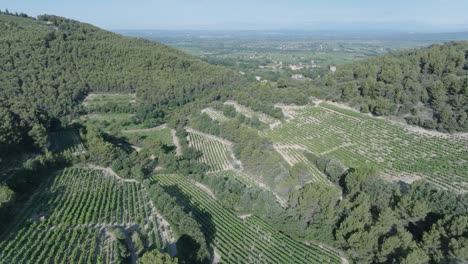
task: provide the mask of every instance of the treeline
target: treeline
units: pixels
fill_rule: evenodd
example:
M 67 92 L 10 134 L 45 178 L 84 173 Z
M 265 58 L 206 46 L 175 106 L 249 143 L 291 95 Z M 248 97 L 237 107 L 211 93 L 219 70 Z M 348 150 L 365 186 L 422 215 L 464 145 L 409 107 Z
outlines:
M 210 256 L 208 249 L 208 245 L 200 225 L 191 215 L 190 211 L 179 203 L 175 194 L 170 194 L 162 187 L 158 184 L 150 184 L 149 181 L 145 181 L 144 185 L 147 189 L 151 198 L 155 205 L 161 213 L 169 222 L 176 232 L 179 237 L 176 245 L 177 247 L 179 263 L 208 263 Z
M 281 109 L 275 107 L 276 103 L 290 104 L 303 105 L 309 102 L 307 92 L 291 85 L 285 82 L 281 82 L 275 83 L 270 82 L 266 83 L 254 83 L 247 85 L 241 89 L 231 92 L 231 97 L 239 103 L 248 107 L 255 111 L 261 112 L 276 118 L 282 118 L 283 116 Z
M 17 150 L 36 150 L 43 148 L 40 137 L 34 137 L 33 126 L 41 135 L 54 130 L 60 122 L 68 122 L 82 112 L 78 104 L 89 91 L 106 92 L 135 92 L 142 103 L 136 113 L 139 122 L 147 121 L 149 125 L 163 122 L 170 112 L 180 106 L 206 96 L 218 90 L 227 90 L 234 89 L 240 77 L 231 70 L 212 65 L 161 44 L 145 40 L 125 37 L 99 29 L 90 25 L 55 16 L 44 15 L 38 17 L 37 21 L 28 22 L 27 27 L 15 20 L 10 20 L 4 15 L 0 20 L 0 101 L 0 139 L 1 155 Z M 122 111 L 127 109 L 108 109 Z
M 468 132 L 468 42 L 452 42 L 441 45 L 438 44 L 425 48 L 388 54 L 340 67 L 334 76 L 329 75 L 322 80 L 321 84 L 329 99 L 340 100 L 347 102 L 366 113 L 370 112 L 375 115 L 395 115 L 406 119 L 408 123 L 418 125 L 425 128 L 451 132 L 460 131 Z
M 15 16 L 20 17 L 29 18 L 34 19 L 34 18 L 29 16 L 25 13 L 21 12 L 19 13 L 15 11 L 16 12 L 11 12 L 7 9 L 6 8 L 3 12 L 0 8 L 0 14 Z

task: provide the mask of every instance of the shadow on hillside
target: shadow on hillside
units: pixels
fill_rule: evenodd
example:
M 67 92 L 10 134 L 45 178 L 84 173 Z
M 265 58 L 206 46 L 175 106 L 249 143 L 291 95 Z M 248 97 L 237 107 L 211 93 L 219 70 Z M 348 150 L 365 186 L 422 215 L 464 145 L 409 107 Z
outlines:
M 177 204 L 184 208 L 184 211 L 189 214 L 192 214 L 195 220 L 199 223 L 202 228 L 203 233 L 207 242 L 211 244 L 213 241 L 216 230 L 216 228 L 212 220 L 212 216 L 204 210 L 200 208 L 200 204 L 193 201 L 191 196 L 185 193 L 176 185 L 171 185 L 169 186 L 163 186 L 164 190 L 176 198 Z

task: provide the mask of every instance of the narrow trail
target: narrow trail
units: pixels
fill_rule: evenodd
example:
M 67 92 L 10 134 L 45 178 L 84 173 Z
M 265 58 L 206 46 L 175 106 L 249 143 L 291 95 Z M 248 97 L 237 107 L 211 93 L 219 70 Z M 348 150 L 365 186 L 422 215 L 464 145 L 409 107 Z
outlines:
M 317 107 L 324 110 L 340 115 L 353 120 L 357 122 L 362 122 L 362 120 L 360 120 L 360 119 L 347 114 L 336 111 L 322 106 L 320 104 L 315 107 Z
M 319 154 L 321 155 L 325 155 L 332 152 L 337 150 L 343 148 L 349 147 L 355 145 L 353 144 L 348 142 L 332 148 L 321 153 Z
M 214 199 L 217 200 L 216 197 L 209 187 L 201 183 L 197 182 L 193 180 L 192 179 L 192 183 L 193 183 L 199 188 L 209 195 Z
M 182 149 L 180 144 L 179 139 L 176 134 L 176 130 L 175 129 L 171 129 L 171 134 L 173 143 L 176 148 L 176 156 L 181 156 L 182 154 Z
M 139 183 L 140 182 L 134 179 L 125 179 L 121 177 L 112 170 L 112 168 L 108 167 L 103 167 L 92 164 L 88 164 L 88 167 L 94 169 L 103 171 L 105 174 L 106 175 L 111 176 L 116 178 L 120 181 L 125 182 L 135 183 Z

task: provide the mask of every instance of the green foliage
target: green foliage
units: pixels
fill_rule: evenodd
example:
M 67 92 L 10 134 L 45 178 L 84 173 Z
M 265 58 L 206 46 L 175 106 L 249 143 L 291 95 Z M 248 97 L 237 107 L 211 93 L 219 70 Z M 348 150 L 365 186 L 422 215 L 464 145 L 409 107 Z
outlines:
M 15 196 L 15 192 L 10 189 L 7 186 L 0 184 L 0 208 L 1 208 L 6 204 L 14 200 Z
M 167 219 L 171 223 L 171 227 L 175 230 L 179 237 L 185 237 L 179 242 L 178 240 L 178 250 L 181 242 L 183 244 L 188 241 L 191 246 L 182 250 L 178 256 L 180 260 L 184 260 L 184 263 L 202 263 L 207 262 L 209 258 L 209 254 L 207 250 L 207 243 L 199 223 L 193 219 L 189 213 L 185 211 L 183 207 L 178 204 L 177 199 L 169 194 L 158 184 L 147 185 L 149 194 L 155 205 Z
M 339 184 L 339 182 L 342 176 L 346 173 L 347 169 L 345 165 L 340 161 L 336 159 L 332 158 L 324 157 L 324 156 L 317 158 L 314 157 L 309 154 L 309 158 L 316 161 L 315 162 L 315 163 L 318 169 L 325 173 L 329 179 L 331 181 L 336 184 Z
M 232 71 L 221 67 L 211 65 L 193 57 L 160 44 L 146 40 L 124 37 L 99 29 L 90 25 L 59 17 L 46 15 L 39 16 L 37 20 L 17 17 L 14 22 L 7 15 L 0 15 L 0 64 L 4 66 L 0 67 L 0 119 L 4 128 L 12 128 L 9 133 L 1 133 L 0 144 L 6 150 L 12 150 L 20 143 L 26 143 L 30 140 L 35 140 L 37 148 L 43 147 L 44 132 L 50 131 L 51 120 L 60 119 L 67 122 L 81 112 L 78 104 L 88 92 L 118 92 L 127 93 L 136 92 L 138 100 L 142 99 L 136 115 L 140 122 L 151 124 L 161 123 L 173 108 L 191 102 L 218 90 L 236 86 L 239 76 Z M 114 111 L 125 112 L 134 111 L 128 104 L 124 109 L 111 104 L 93 108 L 92 111 Z M 5 155 L 5 150 L 0 155 Z
M 388 54 L 340 67 L 333 81 L 328 75 L 323 82 L 324 87 L 334 86 L 337 82 L 342 88 L 341 99 L 348 102 L 362 101 L 361 111 L 365 112 L 370 111 L 376 115 L 396 115 L 405 117 L 409 123 L 421 126 L 426 128 L 452 132 L 457 131 L 468 131 L 468 123 L 465 118 L 468 107 L 467 87 L 468 77 L 467 61 L 468 43 L 464 42 L 451 42 L 442 45 L 438 44 L 425 48 Z
M 164 253 L 161 253 L 155 250 L 152 250 L 145 253 L 144 253 L 142 257 L 138 259 L 137 264 L 175 264 L 179 263 L 177 259 L 178 258 L 171 258 L 168 254 Z

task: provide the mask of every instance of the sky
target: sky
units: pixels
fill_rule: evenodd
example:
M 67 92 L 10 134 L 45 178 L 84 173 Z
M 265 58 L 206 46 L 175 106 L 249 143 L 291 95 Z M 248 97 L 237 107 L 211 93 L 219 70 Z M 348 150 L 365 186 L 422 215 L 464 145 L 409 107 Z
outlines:
M 21 12 L 34 16 L 41 14 L 54 14 L 93 24 L 102 28 L 112 30 L 136 29 L 175 30 L 308 30 L 312 31 L 323 30 L 361 31 L 372 30 L 386 30 L 432 32 L 468 31 L 468 0 L 309 0 L 152 0 L 73 0 L 0 0 L 0 9 Z

